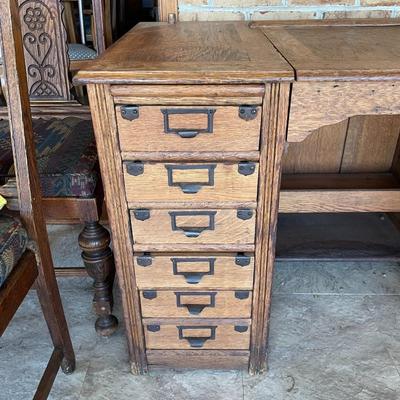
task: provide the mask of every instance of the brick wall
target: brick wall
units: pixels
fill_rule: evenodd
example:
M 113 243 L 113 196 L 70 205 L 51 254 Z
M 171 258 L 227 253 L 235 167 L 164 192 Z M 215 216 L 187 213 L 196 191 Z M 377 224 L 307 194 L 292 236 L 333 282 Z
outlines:
M 178 0 L 179 14 L 180 21 L 207 20 L 247 20 L 280 19 L 317 19 L 340 18 L 389 18 L 400 17 L 400 0 Z

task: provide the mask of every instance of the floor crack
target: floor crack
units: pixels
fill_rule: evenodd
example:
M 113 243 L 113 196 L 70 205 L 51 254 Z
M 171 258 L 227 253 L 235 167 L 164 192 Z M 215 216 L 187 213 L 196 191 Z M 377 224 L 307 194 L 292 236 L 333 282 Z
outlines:
M 400 378 L 400 371 L 396 361 L 393 357 L 390 351 L 386 346 L 385 349 L 389 356 Z

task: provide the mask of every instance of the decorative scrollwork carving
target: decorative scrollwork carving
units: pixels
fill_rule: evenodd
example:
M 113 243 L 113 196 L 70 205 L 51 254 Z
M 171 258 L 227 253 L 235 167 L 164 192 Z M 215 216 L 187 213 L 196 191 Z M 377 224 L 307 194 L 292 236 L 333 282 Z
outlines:
M 26 51 L 29 55 L 27 62 L 27 72 L 30 83 L 29 93 L 31 98 L 52 98 L 61 96 L 59 89 L 52 80 L 58 73 L 56 64 L 54 65 L 55 60 L 49 60 L 50 55 L 54 52 L 54 42 L 51 35 L 54 22 L 52 16 L 51 11 L 45 3 L 39 0 L 29 0 L 21 3 L 21 12 L 23 13 L 22 19 L 25 24 L 25 33 L 23 36 L 23 44 Z M 27 6 L 28 3 L 35 4 Z

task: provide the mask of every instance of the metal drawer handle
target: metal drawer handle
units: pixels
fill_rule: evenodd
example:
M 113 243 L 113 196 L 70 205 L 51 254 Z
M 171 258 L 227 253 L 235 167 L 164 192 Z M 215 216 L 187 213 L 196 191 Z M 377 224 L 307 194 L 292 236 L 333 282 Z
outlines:
M 187 340 L 189 343 L 190 347 L 195 348 L 202 348 L 207 340 L 214 340 L 215 336 L 216 326 L 177 326 L 179 334 L 179 339 L 182 340 Z M 184 330 L 187 330 L 185 329 L 196 330 L 200 330 L 209 329 L 210 331 L 210 335 L 206 336 L 184 336 Z
M 207 340 L 211 339 L 211 337 L 189 337 L 185 338 L 189 343 L 191 348 L 202 348 Z
M 171 226 L 173 231 L 182 231 L 186 237 L 191 238 L 195 238 L 199 237 L 202 232 L 206 230 L 215 230 L 215 219 L 216 211 L 170 211 L 169 214 L 171 218 Z M 209 221 L 207 225 L 202 227 L 180 226 L 177 225 L 177 217 L 181 216 L 207 216 Z
M 208 306 L 206 305 L 202 305 L 188 304 L 184 306 L 187 307 L 188 310 L 191 315 L 198 315 Z
M 175 133 L 180 136 L 182 138 L 192 138 L 196 137 L 199 133 L 198 131 L 180 131 Z
M 176 303 L 178 308 L 184 308 L 186 307 L 191 315 L 199 315 L 206 307 L 213 308 L 215 307 L 215 302 L 216 292 L 175 292 L 176 298 Z M 184 302 L 185 297 L 197 297 L 206 297 L 204 304 L 193 304 Z
M 191 284 L 198 284 L 206 273 L 196 272 L 191 272 L 193 273 L 187 272 L 185 273 L 180 274 L 183 275 L 186 281 L 186 283 Z
M 169 164 L 164 166 L 167 170 L 168 178 L 168 185 L 171 187 L 180 187 L 183 193 L 190 194 L 194 194 L 198 193 L 200 189 L 204 186 L 214 186 L 214 175 L 216 164 L 194 165 L 173 165 Z M 208 175 L 207 180 L 208 181 L 202 182 L 189 181 L 185 182 L 176 182 L 174 179 L 174 171 L 178 170 L 192 171 L 201 170 L 206 170 Z
M 202 133 L 213 133 L 213 119 L 216 109 L 195 109 L 187 108 L 189 109 L 179 108 L 176 109 L 160 109 L 163 115 L 164 125 L 164 132 L 168 134 L 170 133 L 175 134 L 179 136 L 184 139 L 188 139 L 193 138 Z M 185 114 L 203 114 L 207 116 L 207 127 L 205 128 L 195 129 L 171 128 L 170 124 L 169 115 L 183 115 Z
M 186 283 L 191 284 L 199 284 L 204 275 L 214 275 L 214 270 L 216 258 L 178 258 L 175 257 L 171 258 L 173 269 L 173 275 L 182 275 L 185 279 Z M 203 263 L 208 262 L 208 271 L 190 271 L 180 270 L 178 266 L 193 263 Z

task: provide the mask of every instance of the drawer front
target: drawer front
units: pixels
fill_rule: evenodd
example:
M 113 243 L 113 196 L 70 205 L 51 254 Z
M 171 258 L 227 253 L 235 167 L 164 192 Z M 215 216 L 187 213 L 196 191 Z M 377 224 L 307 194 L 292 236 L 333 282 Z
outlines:
M 247 322 L 230 323 L 222 324 L 210 324 L 209 320 L 205 320 L 203 324 L 199 323 L 195 324 L 185 321 L 183 323 L 169 324 L 145 323 L 145 331 L 146 347 L 149 349 L 234 349 L 248 350 L 250 342 L 250 327 Z
M 116 114 L 119 133 L 121 150 L 126 152 L 133 151 L 245 151 L 259 150 L 259 143 L 261 112 L 261 106 L 211 106 L 207 107 L 151 106 L 116 106 Z
M 141 300 L 142 316 L 145 317 L 188 318 L 249 318 L 251 314 L 251 308 L 252 292 L 248 290 L 226 291 L 167 291 L 145 290 L 140 293 Z
M 248 370 L 249 356 L 250 354 L 248 350 L 177 350 L 157 350 L 147 349 L 146 356 L 150 369 L 154 366 L 157 370 L 161 367 L 165 368 L 192 369 L 217 369 L 230 370 L 234 369 L 241 370 Z
M 169 288 L 183 288 L 196 289 L 200 288 L 219 289 L 251 289 L 253 284 L 254 258 L 252 254 L 237 254 L 227 255 L 213 254 L 201 255 L 186 254 L 156 255 L 143 253 L 135 254 L 135 273 L 138 289 Z
M 127 198 L 128 202 L 142 202 L 149 201 L 153 202 L 170 201 L 224 201 L 255 202 L 257 195 L 258 171 L 258 163 L 249 162 L 229 163 L 150 163 L 124 162 L 124 176 Z
M 134 242 L 139 244 L 254 244 L 256 211 L 252 209 L 226 209 L 208 210 L 177 209 L 171 210 L 137 209 L 131 211 L 131 220 Z

